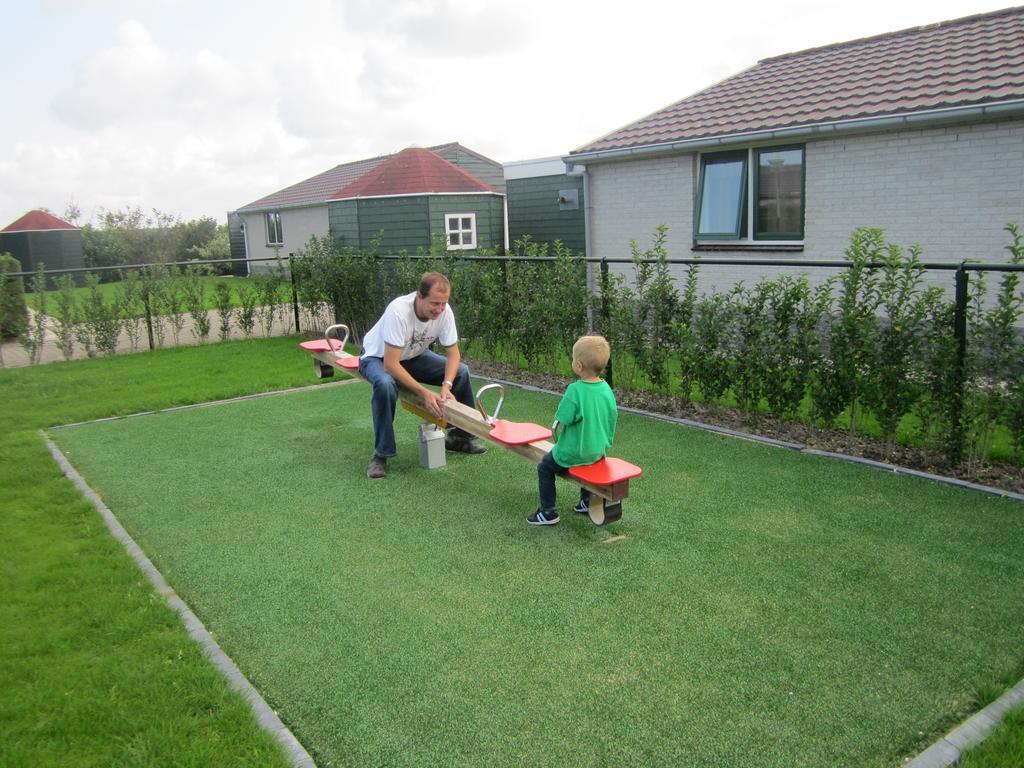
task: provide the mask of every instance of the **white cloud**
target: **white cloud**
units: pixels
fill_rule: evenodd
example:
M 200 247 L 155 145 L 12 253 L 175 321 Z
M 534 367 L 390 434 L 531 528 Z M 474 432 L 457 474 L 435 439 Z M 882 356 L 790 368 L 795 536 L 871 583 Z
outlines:
M 87 215 L 98 206 L 139 205 L 189 217 L 216 215 L 344 162 L 402 149 L 456 140 L 501 162 L 561 154 L 754 64 L 759 58 L 997 8 L 999 0 L 935 0 L 899 3 L 865 0 L 854 6 L 839 0 L 785 0 L 770 7 L 753 2 L 698 6 L 637 0 L 614 15 L 584 1 L 494 0 L 300 0 L 285 7 L 267 0 L 251 0 L 243 5 L 212 0 L 169 0 L 141 4 L 118 0 L 49 0 L 13 5 L 7 20 L 19 69 L 5 83 L 5 96 L 16 103 L 18 119 L 0 122 L 0 226 L 39 204 L 60 212 L 73 196 Z M 45 47 L 27 43 L 42 34 L 56 43 Z

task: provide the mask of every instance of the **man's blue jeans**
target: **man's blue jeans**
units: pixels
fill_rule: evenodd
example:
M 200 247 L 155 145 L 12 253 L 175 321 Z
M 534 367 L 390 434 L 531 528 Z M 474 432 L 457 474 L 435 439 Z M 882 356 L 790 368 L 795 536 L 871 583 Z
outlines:
M 540 504 L 539 510 L 546 513 L 557 513 L 557 508 L 555 482 L 555 475 L 564 476 L 568 473 L 568 468 L 562 466 L 554 460 L 552 452 L 548 452 L 538 463 L 537 468 Z M 581 486 L 580 499 L 589 505 L 590 492 Z
M 360 357 L 359 372 L 372 386 L 372 396 L 371 405 L 375 438 L 374 456 L 390 459 L 397 454 L 393 424 L 398 396 L 397 386 L 393 377 L 385 371 L 382 357 Z M 401 362 L 402 366 L 420 383 L 440 386 L 444 380 L 446 357 L 428 350 L 418 356 Z M 451 390 L 459 402 L 470 407 L 475 407 L 469 368 L 461 362 Z M 474 436 L 460 429 L 454 428 L 448 431 L 450 436 L 468 438 Z

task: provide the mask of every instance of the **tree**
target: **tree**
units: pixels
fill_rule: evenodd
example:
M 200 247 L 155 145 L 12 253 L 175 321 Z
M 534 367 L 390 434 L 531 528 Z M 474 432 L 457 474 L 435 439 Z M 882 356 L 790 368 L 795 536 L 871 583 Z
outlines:
M 125 263 L 134 264 L 164 263 L 176 260 L 180 220 L 177 216 L 152 209 L 152 215 L 145 214 L 140 207 L 130 208 L 112 211 L 101 208 L 98 216 L 100 228 L 114 234 L 122 242 L 125 253 Z
M 81 209 L 77 201 L 72 198 L 67 203 L 65 207 L 64 213 L 62 218 L 66 221 L 76 226 L 79 226 L 79 220 L 82 218 Z
M 128 263 L 127 258 L 127 251 L 123 238 L 116 233 L 105 229 L 98 229 L 87 223 L 82 229 L 83 243 L 83 256 L 85 266 L 90 268 L 116 266 Z
M 175 261 L 185 261 L 196 258 L 210 258 L 198 255 L 198 250 L 209 245 L 218 233 L 218 223 L 211 217 L 204 217 L 177 224 L 179 238 L 176 249 Z
M 206 243 L 192 248 L 190 258 L 197 258 L 209 261 L 217 261 L 231 258 L 229 235 L 227 224 L 217 226 L 212 238 Z M 216 273 L 227 275 L 232 273 L 232 264 L 221 264 L 214 267 Z

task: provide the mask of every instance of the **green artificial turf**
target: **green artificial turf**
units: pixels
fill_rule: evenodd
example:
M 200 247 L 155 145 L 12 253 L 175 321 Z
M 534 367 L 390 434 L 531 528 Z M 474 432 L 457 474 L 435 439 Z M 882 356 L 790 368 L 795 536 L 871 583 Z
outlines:
M 559 485 L 563 522 L 554 528 L 530 528 L 524 519 L 536 506 L 535 472 L 524 460 L 494 447 L 484 456 L 451 455 L 447 466 L 430 472 L 418 467 L 415 418 L 400 410 L 395 424 L 400 451 L 386 480 L 365 479 L 372 439 L 366 384 L 354 383 L 275 397 L 56 430 L 52 436 L 321 765 L 596 765 L 893 766 L 947 730 L 976 706 L 976 692 L 1020 667 L 1024 621 L 1024 509 L 1013 501 L 680 427 L 652 419 L 623 414 L 613 453 L 642 466 L 620 522 L 603 529 L 568 511 L 575 486 Z M 553 397 L 513 389 L 501 416 L 549 424 L 556 402 Z

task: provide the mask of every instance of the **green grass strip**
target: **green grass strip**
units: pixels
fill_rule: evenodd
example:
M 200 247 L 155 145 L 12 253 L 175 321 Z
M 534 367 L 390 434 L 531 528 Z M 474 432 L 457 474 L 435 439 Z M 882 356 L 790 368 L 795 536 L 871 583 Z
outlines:
M 1018 707 L 1006 714 L 1001 728 L 979 746 L 964 753 L 957 765 L 961 768 L 1011 768 L 1015 766 L 1024 766 L 1024 707 Z
M 0 766 L 285 766 L 289 764 L 274 738 L 259 729 L 248 705 L 211 666 L 162 597 L 157 595 L 121 547 L 109 534 L 96 511 L 61 473 L 36 430 L 41 427 L 309 383 L 309 366 L 291 338 L 241 342 L 0 371 L 3 405 L 0 411 L 0 510 L 5 526 L 0 551 Z
M 398 411 L 399 456 L 383 482 L 364 478 L 372 441 L 367 388 L 361 383 L 209 408 L 87 425 L 53 433 L 57 442 L 316 759 L 323 764 L 884 766 L 920 750 L 976 706 L 977 691 L 1019 669 L 1024 618 L 1024 514 L 1015 502 L 624 414 L 614 452 L 644 467 L 619 524 L 604 530 L 568 512 L 574 487 L 560 486 L 564 521 L 557 528 L 531 529 L 524 517 L 536 507 L 535 473 L 522 459 L 495 448 L 481 457 L 451 456 L 445 469 L 419 469 L 413 416 Z M 548 423 L 557 399 L 515 390 L 504 405 L 503 417 Z

